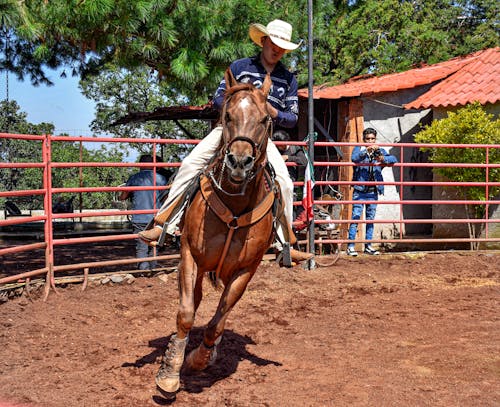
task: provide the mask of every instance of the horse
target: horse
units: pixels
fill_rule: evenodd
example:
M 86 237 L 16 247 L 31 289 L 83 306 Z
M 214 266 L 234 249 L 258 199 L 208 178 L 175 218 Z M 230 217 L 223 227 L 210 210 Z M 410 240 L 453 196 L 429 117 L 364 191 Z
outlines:
M 266 148 L 272 129 L 272 121 L 267 108 L 267 98 L 272 82 L 268 74 L 260 89 L 250 84 L 237 83 L 229 68 L 225 74 L 226 87 L 225 98 L 221 114 L 222 132 L 221 144 L 214 159 L 200 177 L 200 187 L 185 212 L 181 228 L 181 258 L 178 270 L 179 288 L 179 304 L 176 322 L 176 333 L 172 335 L 155 379 L 156 384 L 161 392 L 172 393 L 180 388 L 180 372 L 183 367 L 188 371 L 200 371 L 216 361 L 216 347 L 220 342 L 229 313 L 241 297 L 273 240 L 273 225 L 275 218 L 273 208 L 278 190 L 270 173 L 266 168 Z M 198 307 L 202 299 L 202 283 L 206 274 L 212 276 L 213 282 L 223 288 L 216 311 L 204 330 L 202 343 L 185 358 L 185 351 Z

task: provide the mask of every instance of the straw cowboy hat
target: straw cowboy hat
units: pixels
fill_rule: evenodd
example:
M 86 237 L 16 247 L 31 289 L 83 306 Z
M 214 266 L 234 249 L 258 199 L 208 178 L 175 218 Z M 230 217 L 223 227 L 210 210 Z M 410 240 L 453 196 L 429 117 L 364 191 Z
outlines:
M 299 47 L 302 41 L 299 44 L 291 43 L 292 27 L 289 23 L 278 19 L 272 21 L 266 26 L 256 23 L 250 25 L 249 32 L 250 37 L 258 46 L 262 47 L 262 38 L 268 36 L 273 43 L 287 52 L 294 50 Z

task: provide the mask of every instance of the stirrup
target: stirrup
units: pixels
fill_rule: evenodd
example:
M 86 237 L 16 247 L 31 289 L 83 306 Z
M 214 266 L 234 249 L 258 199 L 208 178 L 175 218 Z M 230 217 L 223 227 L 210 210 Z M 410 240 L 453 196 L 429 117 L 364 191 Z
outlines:
M 160 236 L 158 240 L 158 245 L 159 247 L 163 247 L 164 246 L 167 233 L 167 225 L 165 225 L 162 227 L 162 231 Z
M 290 250 L 290 244 L 289 242 L 285 242 L 284 241 L 282 250 L 278 256 L 277 255 L 276 262 L 278 263 L 285 267 L 292 267 L 292 262 Z

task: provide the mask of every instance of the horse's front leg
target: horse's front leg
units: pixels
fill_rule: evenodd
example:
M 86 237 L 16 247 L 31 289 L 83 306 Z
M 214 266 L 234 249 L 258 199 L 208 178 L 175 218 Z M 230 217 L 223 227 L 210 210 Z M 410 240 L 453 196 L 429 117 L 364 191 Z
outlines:
M 186 368 L 193 370 L 202 370 L 215 361 L 216 355 L 216 348 L 220 340 L 224 330 L 225 322 L 230 312 L 234 306 L 242 296 L 257 267 L 257 266 L 241 270 L 226 286 L 219 302 L 217 310 L 214 316 L 209 322 L 205 330 L 202 343 L 187 356 L 186 361 Z
M 189 334 L 194 322 L 196 309 L 200 302 L 199 291 L 195 302 L 195 285 L 201 286 L 201 277 L 197 277 L 197 267 L 191 254 L 187 249 L 182 255 L 182 259 L 179 269 L 179 293 L 180 301 L 177 316 L 177 333 L 171 337 L 160 367 L 155 380 L 158 387 L 165 392 L 174 392 L 178 390 L 180 386 L 180 373 L 184 360 L 185 349 L 189 338 Z M 197 286 L 197 291 L 202 290 Z

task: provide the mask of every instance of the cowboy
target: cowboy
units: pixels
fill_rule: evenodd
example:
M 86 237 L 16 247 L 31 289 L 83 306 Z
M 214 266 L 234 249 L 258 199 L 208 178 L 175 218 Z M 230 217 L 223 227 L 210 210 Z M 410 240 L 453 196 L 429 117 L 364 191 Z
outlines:
M 294 76 L 280 61 L 284 54 L 296 49 L 301 45 L 291 42 L 292 27 L 289 23 L 279 20 L 273 20 L 266 26 L 259 24 L 250 24 L 249 35 L 253 42 L 263 49 L 257 56 L 234 61 L 230 66 L 234 78 L 239 82 L 253 84 L 260 89 L 267 74 L 271 74 L 272 86 L 267 103 L 268 111 L 275 125 L 289 129 L 296 125 L 298 117 L 298 109 L 297 82 Z M 212 130 L 191 152 L 184 160 L 173 182 L 167 199 L 156 216 L 154 227 L 138 234 L 148 244 L 155 244 L 160 238 L 164 226 L 167 234 L 174 236 L 186 204 L 183 196 L 192 180 L 196 178 L 217 151 L 222 137 L 222 126 L 219 125 Z M 276 146 L 269 140 L 267 147 L 267 156 L 274 169 L 284 203 L 286 221 L 289 227 L 285 229 L 280 223 L 277 227 L 278 241 L 274 244 L 277 250 L 283 250 L 281 242 L 288 242 L 290 238 L 288 232 L 293 219 L 293 183 L 289 176 L 287 168 Z M 213 106 L 221 111 L 223 106 L 226 84 L 223 78 L 214 96 Z M 290 254 L 292 262 L 300 262 L 312 258 L 313 254 L 290 249 Z

